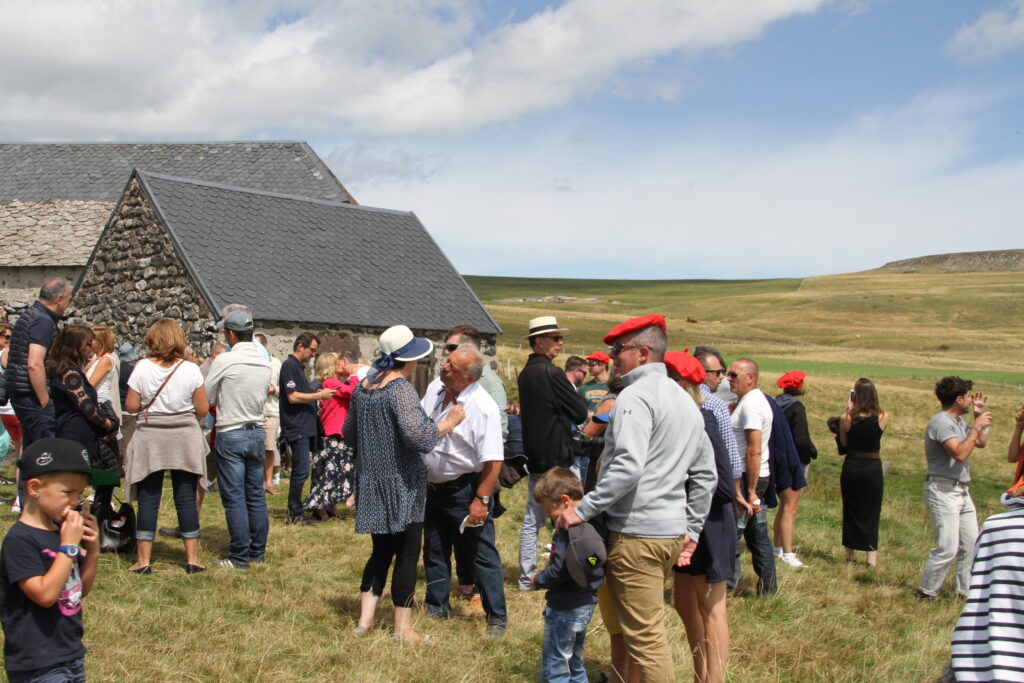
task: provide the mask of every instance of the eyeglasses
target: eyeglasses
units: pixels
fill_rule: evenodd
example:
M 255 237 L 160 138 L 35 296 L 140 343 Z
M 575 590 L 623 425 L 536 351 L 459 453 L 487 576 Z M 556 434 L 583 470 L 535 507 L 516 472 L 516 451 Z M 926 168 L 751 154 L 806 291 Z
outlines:
M 710 375 L 715 375 L 722 376 L 726 375 L 726 370 L 724 369 L 717 369 L 715 370 L 707 370 L 706 373 Z
M 643 347 L 643 345 L 633 344 L 622 344 L 621 342 L 617 342 L 610 347 L 609 347 L 611 357 L 617 357 L 624 349 L 638 349 Z

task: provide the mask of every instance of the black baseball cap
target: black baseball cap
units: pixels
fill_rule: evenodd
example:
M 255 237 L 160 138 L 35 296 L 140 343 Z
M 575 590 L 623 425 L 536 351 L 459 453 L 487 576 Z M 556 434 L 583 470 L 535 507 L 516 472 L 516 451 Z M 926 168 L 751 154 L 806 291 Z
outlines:
M 566 553 L 565 563 L 571 577 L 581 588 L 589 586 L 593 575 L 596 571 L 604 566 L 607 556 L 604 540 L 593 526 L 586 522 L 572 526 L 568 530 L 568 547 Z
M 64 472 L 77 472 L 90 475 L 90 485 L 116 485 L 120 478 L 117 474 L 92 468 L 89 459 L 88 452 L 79 442 L 58 438 L 44 438 L 34 442 L 24 450 L 18 464 L 22 480 L 24 480 L 46 474 Z

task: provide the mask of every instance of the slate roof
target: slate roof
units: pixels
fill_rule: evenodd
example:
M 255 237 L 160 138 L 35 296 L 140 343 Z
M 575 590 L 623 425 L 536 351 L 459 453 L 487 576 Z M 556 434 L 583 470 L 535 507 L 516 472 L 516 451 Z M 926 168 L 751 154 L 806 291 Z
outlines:
M 140 167 L 174 175 L 320 199 L 357 203 L 305 141 L 265 142 L 144 143 L 0 143 L 0 239 L 6 245 L 0 257 L 0 267 L 49 266 L 79 266 L 85 264 L 113 208 L 134 168 Z
M 333 201 L 354 202 L 352 197 L 310 147 L 303 141 L 244 142 L 152 143 L 0 143 L 0 201 L 44 202 L 57 199 L 117 201 L 133 169 L 143 168 L 166 174 Z
M 140 170 L 136 174 L 201 291 L 215 311 L 232 302 L 247 303 L 256 319 L 382 327 L 403 323 L 414 329 L 445 330 L 457 324 L 471 324 L 489 335 L 502 331 L 413 213 L 324 201 L 169 176 Z

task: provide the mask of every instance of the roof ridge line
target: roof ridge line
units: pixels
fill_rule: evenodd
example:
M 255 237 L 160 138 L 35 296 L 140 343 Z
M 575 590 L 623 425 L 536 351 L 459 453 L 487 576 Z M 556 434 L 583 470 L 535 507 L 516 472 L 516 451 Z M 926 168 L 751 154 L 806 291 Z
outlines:
M 291 194 L 273 192 L 239 186 L 159 173 L 136 167 L 135 172 L 146 177 L 155 178 L 199 186 L 208 187 L 251 194 L 292 200 L 353 209 L 392 214 L 411 215 L 413 211 L 407 211 L 374 207 L 337 200 L 327 200 Z
M 102 146 L 125 145 L 193 145 L 214 144 L 218 145 L 237 144 L 272 144 L 293 143 L 308 144 L 306 140 L 294 139 L 277 139 L 273 140 L 221 140 L 199 141 L 169 141 L 165 140 L 157 141 L 61 141 L 57 142 L 27 141 L 0 141 L 0 145 L 50 145 L 54 146 L 61 145 L 87 145 Z

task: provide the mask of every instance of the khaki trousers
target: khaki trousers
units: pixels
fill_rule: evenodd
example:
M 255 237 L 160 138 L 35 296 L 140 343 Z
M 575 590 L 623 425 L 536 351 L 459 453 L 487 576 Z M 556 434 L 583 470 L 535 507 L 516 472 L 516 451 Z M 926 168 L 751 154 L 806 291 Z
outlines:
M 678 558 L 682 546 L 683 536 L 672 538 L 643 538 L 611 531 L 609 535 L 606 568 L 606 579 L 621 626 L 627 651 L 639 665 L 640 679 L 643 683 L 671 683 L 675 680 L 672 656 L 667 635 L 664 594 L 665 581 L 671 567 Z

